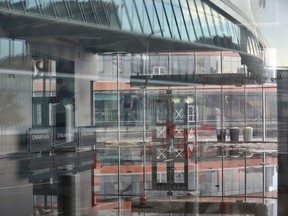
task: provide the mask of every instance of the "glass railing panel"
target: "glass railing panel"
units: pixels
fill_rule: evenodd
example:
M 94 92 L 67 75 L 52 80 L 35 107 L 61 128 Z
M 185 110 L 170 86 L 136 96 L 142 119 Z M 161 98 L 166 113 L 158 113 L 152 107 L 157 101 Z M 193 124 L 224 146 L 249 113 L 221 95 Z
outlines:
M 195 184 L 197 193 L 199 198 L 204 197 L 221 197 L 223 192 L 223 177 L 225 177 L 222 167 L 226 156 L 223 150 L 223 156 L 222 153 L 222 144 L 218 144 L 214 142 L 208 142 L 200 141 L 192 144 L 193 148 L 192 152 L 191 163 L 195 165 L 196 180 Z
M 212 88 L 207 90 L 203 89 L 196 90 L 195 105 L 196 103 L 196 122 L 194 122 L 194 127 L 196 130 L 192 136 L 197 136 L 197 141 L 212 141 L 212 140 L 216 141 L 216 129 L 227 127 L 222 120 L 221 116 L 223 112 L 221 105 L 222 98 L 220 89 L 216 89 Z M 191 122 L 191 126 L 193 126 L 193 123 Z
M 234 143 L 230 144 L 226 144 L 224 148 L 225 153 L 226 155 L 225 162 L 223 166 L 224 172 L 224 178 L 223 182 L 224 186 L 224 196 L 239 197 L 237 196 L 242 197 L 245 192 L 245 173 L 244 169 L 245 165 L 245 159 L 243 152 L 243 148 L 240 146 Z
M 151 22 L 148 17 L 147 11 L 145 7 L 145 2 L 141 0 L 137 1 L 134 1 L 139 14 L 140 22 L 143 28 L 143 32 L 147 34 L 149 34 L 153 32 L 151 26 Z
M 15 10 L 18 10 L 24 12 L 24 8 L 26 8 L 26 2 L 21 0 L 11 0 L 10 3 L 9 2 L 11 8 Z
M 183 0 L 180 0 L 180 4 L 182 9 L 183 17 L 184 20 L 183 21 L 186 26 L 188 34 L 188 36 L 191 42 L 196 41 L 196 39 L 194 27 L 192 18 L 189 8 L 187 4 L 187 1 Z
M 204 37 L 203 32 L 201 26 L 201 24 L 199 18 L 194 1 L 191 1 L 187 2 L 187 5 L 190 11 L 190 15 L 192 19 L 192 24 L 194 25 L 194 29 L 197 39 L 198 42 L 199 40 Z
M 145 184 L 146 180 L 146 176 L 150 175 L 145 166 L 146 166 L 147 158 L 144 158 L 144 155 L 146 155 L 146 146 L 143 145 L 147 144 L 132 141 L 130 142 L 122 142 L 120 152 L 120 180 L 119 178 L 120 184 L 120 196 L 127 199 L 139 199 L 144 197 L 146 192 L 146 186 Z
M 110 27 L 119 29 L 120 28 L 119 21 L 117 13 L 117 8 L 114 2 L 110 0 L 102 0 L 102 3 L 105 14 L 107 18 L 108 24 Z
M 80 7 L 81 1 L 67 1 L 66 3 L 69 10 L 71 14 L 72 19 L 76 21 L 76 20 L 81 21 L 85 21 L 84 15 Z M 89 2 L 86 2 L 86 4 L 89 4 Z M 82 3 L 84 3 L 83 1 Z
M 42 1 L 41 5 L 39 5 L 43 11 L 43 13 L 47 16 L 57 17 L 58 16 L 58 12 L 57 14 L 55 6 L 55 1 L 53 0 L 46 0 Z
M 214 39 L 217 34 L 216 28 L 213 15 L 212 9 L 210 8 L 205 4 L 203 4 L 204 9 L 204 13 L 206 14 L 207 23 L 209 27 L 210 35 L 211 33 L 211 38 Z M 216 45 L 214 41 L 213 39 L 213 44 L 215 44 Z
M 198 38 L 199 42 L 211 44 L 213 44 L 213 39 L 212 41 L 211 36 L 209 26 L 207 22 L 206 14 L 205 14 L 202 2 L 199 0 L 195 0 L 196 7 L 196 11 L 198 15 L 199 19 L 199 23 L 200 23 L 204 38 Z
M 101 108 L 107 120 L 102 122 L 102 128 L 113 133 L 113 135 L 108 135 L 108 138 L 112 140 L 119 140 L 121 144 L 121 172 L 120 182 L 122 199 L 133 198 L 137 200 L 141 200 L 145 198 L 146 188 L 145 181 L 146 175 L 146 171 L 144 168 L 147 161 L 149 167 L 149 159 L 148 155 L 150 142 L 149 122 L 147 120 L 146 115 L 149 116 L 149 113 L 146 108 L 146 102 L 147 92 L 143 89 L 131 89 L 129 82 L 129 76 L 131 73 L 128 60 L 130 55 L 119 55 L 111 57 L 104 58 L 104 65 L 103 69 L 108 73 L 110 72 L 105 79 L 108 79 L 103 84 L 110 89 L 114 85 L 114 97 L 111 99 L 104 100 L 104 104 L 97 103 L 97 107 Z M 151 175 L 151 169 L 147 171 L 147 180 Z M 109 96 L 109 92 L 106 91 L 106 96 Z M 115 64 L 109 64 L 112 60 Z M 111 82 L 111 79 L 117 82 L 115 83 Z M 105 64 L 106 59 L 108 64 L 106 65 Z M 119 68 L 115 67 L 117 64 Z M 112 85 L 109 87 L 109 83 Z
M 247 148 L 246 163 L 246 172 L 245 170 L 246 178 L 246 196 L 249 197 L 260 197 L 262 196 L 264 191 L 265 191 L 264 186 L 265 185 L 264 164 L 264 156 L 263 151 L 255 152 L 249 152 L 252 150 L 248 149 Z
M 94 0 L 90 2 L 93 4 L 93 5 L 95 12 L 97 15 L 99 24 L 104 25 L 108 25 L 108 18 L 106 12 L 106 10 L 105 10 L 103 5 L 101 1 L 97 0 Z
M 111 199 L 115 199 L 118 198 L 119 191 L 118 190 L 120 183 L 120 175 L 121 155 L 118 143 L 102 142 L 104 143 L 100 143 L 96 149 L 97 150 L 96 163 L 94 173 L 94 193 L 96 201 L 103 202 L 107 201 Z
M 12 43 L 12 60 L 13 64 L 18 65 L 23 65 L 24 61 L 24 56 L 25 50 L 24 41 L 18 40 L 13 40 Z
M 176 39 L 180 39 L 181 35 L 180 37 L 179 27 L 176 18 L 177 17 L 173 14 L 176 14 L 176 7 L 177 7 L 175 2 L 174 1 L 174 5 L 169 2 L 171 1 L 166 1 L 168 0 L 164 1 L 163 2 L 163 9 L 165 10 L 166 16 L 168 20 L 169 25 L 171 30 L 172 38 Z M 181 14 L 178 13 L 178 16 L 179 14 L 181 19 Z M 177 12 L 179 12 L 178 10 Z
M 67 6 L 68 6 L 66 0 L 54 0 L 53 2 L 53 6 L 56 12 L 57 16 L 61 18 L 62 19 L 71 19 L 71 15 L 69 10 Z
M 130 24 L 131 22 L 129 18 L 127 10 L 127 6 L 123 0 L 114 0 L 117 13 L 119 21 L 120 21 L 120 25 L 122 30 L 127 31 L 131 31 L 131 26 Z
M 172 36 L 171 28 L 168 20 L 166 19 L 169 19 L 167 12 L 163 6 L 162 2 L 160 1 L 155 1 L 154 3 L 155 7 L 154 7 L 156 12 L 158 21 L 160 25 L 160 29 L 162 30 L 163 34 L 164 37 L 171 38 Z M 156 32 L 159 29 L 155 29 Z
M 1 48 L 0 57 L 0 64 L 9 64 L 10 60 L 11 53 L 10 46 L 11 41 L 9 39 L 1 38 L 0 39 L 0 44 Z
M 83 0 L 79 1 L 80 12 L 83 13 L 84 20 L 89 23 L 98 23 L 98 21 L 95 11 L 93 7 L 93 3 L 92 5 L 91 1 L 87 0 Z M 80 17 L 80 21 L 82 18 L 83 17 Z
M 154 6 L 153 1 L 146 1 L 143 3 L 145 3 L 147 10 L 147 15 L 148 15 L 152 26 L 151 26 L 153 31 L 158 31 L 162 29 L 163 31 L 164 29 L 160 24 L 157 16 L 155 7 Z M 165 28 L 165 31 L 168 31 L 168 29 L 166 30 Z
M 175 14 L 175 18 L 177 22 L 181 38 L 181 40 L 188 41 L 189 41 L 190 37 L 190 34 L 188 32 L 188 28 L 185 21 L 185 17 L 183 9 L 181 8 L 181 4 L 177 2 L 173 7 L 174 7 Z M 193 38 L 193 34 L 191 34 L 191 38 Z
M 41 12 L 41 6 L 43 5 L 39 4 L 38 3 L 36 0 L 27 0 L 26 3 L 26 7 L 25 9 L 30 12 L 38 14 L 41 14 L 42 10 Z
M 229 128 L 235 127 L 239 128 L 239 130 L 243 128 L 244 124 L 244 107 L 240 105 L 244 102 L 244 89 L 240 87 L 239 88 L 235 87 L 235 88 L 226 89 L 224 97 L 225 101 L 224 106 L 225 120 Z
M 268 141 L 277 141 L 277 89 L 275 85 L 273 85 L 270 87 L 264 88 L 264 106 L 263 106 L 265 113 L 262 118 L 262 122 L 263 127 L 265 124 L 265 139 Z M 263 118 L 264 116 L 264 120 Z
M 214 42 L 216 45 L 218 42 L 218 46 L 221 46 L 223 42 L 222 42 L 221 38 L 223 38 L 225 34 L 224 33 L 224 27 L 222 22 L 221 17 L 217 12 L 213 11 L 213 17 L 217 33 L 217 36 L 215 37 Z
M 246 187 L 247 197 L 256 197 L 260 199 L 271 198 L 275 198 L 277 189 L 277 156 L 275 156 L 276 150 L 270 147 L 272 145 L 262 143 L 266 146 L 266 149 L 255 146 L 255 148 L 247 148 L 246 158 Z
M 232 38 L 232 42 L 235 48 L 238 50 L 240 46 L 239 40 L 241 39 L 238 37 L 236 28 L 238 28 L 236 25 L 231 22 L 228 22 L 228 26 L 230 29 L 231 34 Z
M 194 58 L 195 59 L 194 53 L 190 53 L 186 55 L 170 54 L 170 70 L 173 71 L 173 74 L 180 74 L 193 73 L 195 70 Z
M 176 23 L 178 28 L 176 29 L 180 32 L 179 33 L 181 40 L 188 41 L 189 35 L 187 35 L 187 27 L 185 22 L 183 18 L 183 12 L 181 6 L 179 2 L 175 2 L 172 6 L 174 10 Z
M 132 31 L 134 32 L 141 33 L 142 31 L 142 23 L 140 23 L 139 18 L 139 13 L 138 9 L 140 9 L 136 7 L 134 2 L 136 1 L 130 0 L 125 0 L 127 9 L 127 13 L 131 22 L 132 26 Z
M 263 158 L 264 156 L 265 160 L 263 164 L 263 168 L 265 172 L 264 177 L 265 175 L 265 182 L 263 186 L 263 190 L 265 187 L 264 193 L 262 196 L 266 198 L 272 198 L 276 199 L 278 196 L 277 192 L 278 188 L 278 168 L 277 170 L 278 162 L 278 157 L 277 144 L 275 143 L 271 146 L 267 147 L 267 149 L 263 152 L 265 152 L 265 156 L 263 153 Z
M 9 7 L 9 2 L 6 0 L 1 0 L 0 3 L 0 7 L 7 8 Z

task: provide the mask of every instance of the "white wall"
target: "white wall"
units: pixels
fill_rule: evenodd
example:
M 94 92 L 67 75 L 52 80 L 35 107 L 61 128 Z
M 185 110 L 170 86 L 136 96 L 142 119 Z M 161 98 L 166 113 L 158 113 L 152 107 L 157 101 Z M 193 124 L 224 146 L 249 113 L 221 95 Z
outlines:
M 82 52 L 84 51 L 76 51 L 75 62 L 75 122 L 76 126 L 87 126 L 91 125 L 92 118 L 91 111 L 91 96 L 92 92 L 90 90 L 90 84 L 92 79 L 96 79 L 96 62 L 95 55 Z

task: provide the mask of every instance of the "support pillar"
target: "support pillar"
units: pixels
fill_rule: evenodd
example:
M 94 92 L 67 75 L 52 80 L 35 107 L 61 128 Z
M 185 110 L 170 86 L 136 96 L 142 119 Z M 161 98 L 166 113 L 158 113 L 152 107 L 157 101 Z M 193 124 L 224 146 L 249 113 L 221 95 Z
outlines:
M 65 175 L 60 176 L 60 192 L 58 200 L 59 209 L 60 213 L 61 216 L 80 216 L 80 202 L 79 197 L 80 199 L 80 193 L 79 188 L 80 190 L 80 184 L 79 175 L 75 174 L 69 174 Z
M 278 215 L 288 215 L 288 180 L 287 182 L 288 176 L 288 165 L 287 167 L 288 161 L 288 84 L 288 68 L 286 69 L 282 69 L 277 71 L 277 111 L 278 117 L 277 115 L 278 125 Z

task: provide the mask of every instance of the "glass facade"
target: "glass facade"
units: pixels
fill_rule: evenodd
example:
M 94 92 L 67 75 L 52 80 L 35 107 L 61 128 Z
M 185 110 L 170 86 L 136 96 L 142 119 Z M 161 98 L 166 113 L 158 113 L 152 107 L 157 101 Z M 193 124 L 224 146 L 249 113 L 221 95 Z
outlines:
M 159 0 L 140 1 L 130 0 L 114 0 L 68 1 L 64 0 L 54 1 L 50 0 L 44 1 L 26 0 L 24 1 L 0 1 L 0 7 L 15 11 L 38 16 L 42 16 L 65 21 L 68 20 L 74 23 L 79 23 L 90 26 L 101 26 L 105 28 L 117 29 L 126 32 L 132 32 L 149 35 L 159 31 L 162 34 L 156 34 L 157 37 L 162 37 L 170 39 L 200 43 L 233 49 L 240 51 L 247 52 L 252 55 L 262 57 L 262 53 L 263 45 L 258 41 L 257 36 L 249 35 L 248 30 L 243 27 L 239 27 L 239 23 L 225 17 L 205 3 L 205 1 L 197 0 L 188 1 L 186 0 L 177 0 L 173 1 Z M 245 47 L 242 41 L 247 41 Z
M 249 1 L 251 11 L 240 2 L 224 1 L 179 0 L 0 0 L 0 61 L 0 201 L 0 212 L 4 215 L 78 215 L 206 215 L 283 215 L 283 201 L 280 197 L 287 187 L 285 182 L 286 170 L 284 165 L 287 146 L 286 127 L 286 69 L 280 68 L 276 78 L 270 75 L 277 73 L 263 56 L 267 45 L 249 14 L 256 5 Z M 265 1 L 258 1 L 262 8 Z M 258 82 L 260 76 L 266 82 Z

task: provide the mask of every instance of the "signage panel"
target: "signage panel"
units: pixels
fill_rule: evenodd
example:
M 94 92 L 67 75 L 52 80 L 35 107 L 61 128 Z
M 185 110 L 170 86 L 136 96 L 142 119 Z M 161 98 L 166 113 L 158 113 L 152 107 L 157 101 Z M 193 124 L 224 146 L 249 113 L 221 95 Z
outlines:
M 29 163 L 29 172 L 28 176 L 29 182 L 37 183 L 42 182 L 49 182 L 49 178 L 57 178 L 64 174 L 68 174 L 70 173 L 74 174 L 78 172 L 81 172 L 94 169 L 94 162 L 96 158 L 96 150 L 91 150 L 93 151 L 73 152 L 51 156 L 36 158 L 32 158 Z
M 51 150 L 52 146 L 52 130 L 49 128 L 45 129 L 41 129 L 33 128 L 34 129 L 29 129 L 27 133 L 28 139 L 28 144 L 27 148 L 29 152 L 34 152 L 47 151 Z
M 96 151 L 87 151 L 83 152 L 80 152 L 79 154 L 78 167 L 78 171 L 80 172 L 94 169 L 94 162 L 96 159 Z
M 53 160 L 54 168 L 54 176 L 56 177 L 60 176 L 64 174 L 71 173 L 75 173 L 77 172 L 76 167 L 77 169 L 77 153 L 66 153 L 66 154 L 54 156 L 54 162 Z
M 79 141 L 78 134 L 78 129 L 76 128 L 72 128 L 69 130 L 68 130 L 64 127 L 55 127 L 54 130 L 54 149 L 69 148 L 73 148 L 78 147 L 78 139 Z
M 39 158 L 33 158 L 30 160 L 29 167 L 29 174 L 28 176 L 29 182 L 40 182 L 43 180 L 47 180 L 53 177 L 53 157 L 43 157 Z
M 79 127 L 79 144 L 80 148 L 82 146 L 88 146 L 95 145 L 96 143 L 96 128 L 94 127 Z

